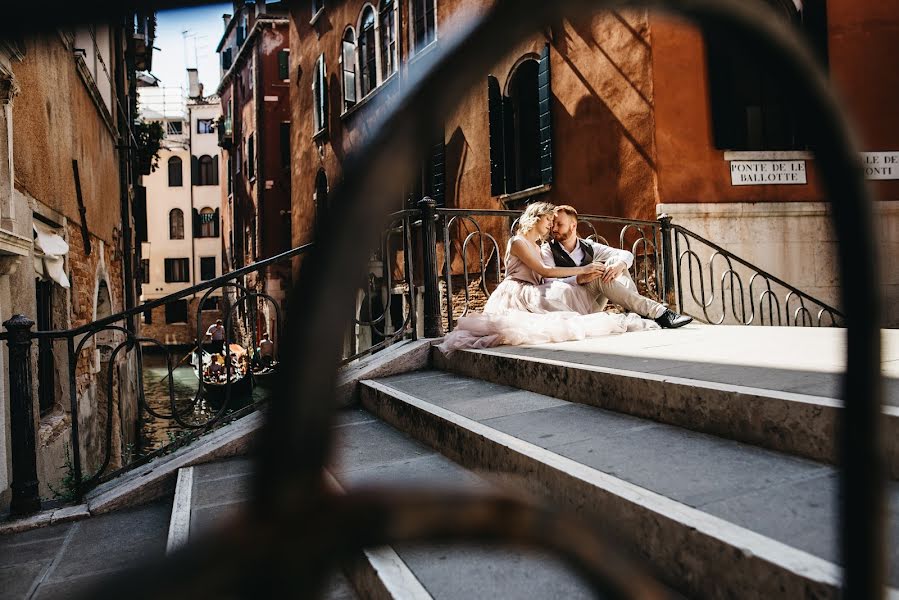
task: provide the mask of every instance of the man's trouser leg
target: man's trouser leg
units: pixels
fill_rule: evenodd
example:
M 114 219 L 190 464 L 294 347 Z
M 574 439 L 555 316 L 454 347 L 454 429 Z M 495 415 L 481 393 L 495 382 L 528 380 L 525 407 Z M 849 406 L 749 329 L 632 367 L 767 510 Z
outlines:
M 600 310 L 610 301 L 622 307 L 629 312 L 633 312 L 647 318 L 653 319 L 661 315 L 665 309 L 663 305 L 639 294 L 638 289 L 629 272 L 625 271 L 622 275 L 608 283 L 604 282 L 599 278 L 584 285 L 595 297 Z

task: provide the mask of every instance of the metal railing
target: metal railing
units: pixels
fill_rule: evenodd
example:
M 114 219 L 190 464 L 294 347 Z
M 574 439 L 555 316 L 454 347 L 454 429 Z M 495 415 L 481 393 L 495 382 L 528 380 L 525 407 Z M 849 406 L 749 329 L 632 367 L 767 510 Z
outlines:
M 225 527 L 180 551 L 171 561 L 145 567 L 140 574 L 120 578 L 104 590 L 107 597 L 156 597 L 196 590 L 211 595 L 249 588 L 265 596 L 289 590 L 319 591 L 330 568 L 359 549 L 402 541 L 447 540 L 509 541 L 553 550 L 578 568 L 598 592 L 617 597 L 659 597 L 664 595 L 643 572 L 625 560 L 590 527 L 573 518 L 496 493 L 452 496 L 426 491 L 332 493 L 321 478 L 333 444 L 334 384 L 341 343 L 336 337 L 350 307 L 356 281 L 364 275 L 364 262 L 376 235 L 364 227 L 385 213 L 398 195 L 382 174 L 396 172 L 426 153 L 428 142 L 419 133 L 430 130 L 509 48 L 544 27 L 603 8 L 644 6 L 672 10 L 704 27 L 712 27 L 778 59 L 778 73 L 794 83 L 810 134 L 822 185 L 831 204 L 837 237 L 842 306 L 847 327 L 847 368 L 841 395 L 846 401 L 841 416 L 841 524 L 844 596 L 855 598 L 881 598 L 884 578 L 884 474 L 879 425 L 881 406 L 878 282 L 871 199 L 865 185 L 855 143 L 828 82 L 808 48 L 761 4 L 735 0 L 650 0 L 626 2 L 569 0 L 499 0 L 441 42 L 374 122 L 356 149 L 344 159 L 343 180 L 331 196 L 336 210 L 326 223 L 322 246 L 312 249 L 294 289 L 308 291 L 292 298 L 285 355 L 293 377 L 304 382 L 301 391 L 282 383 L 258 441 L 252 508 L 234 517 Z M 435 235 L 433 206 L 423 209 L 426 331 L 439 331 L 436 256 L 429 255 Z M 59 21 L 105 17 L 120 8 L 118 2 L 98 2 L 53 13 Z M 27 329 L 14 324 L 9 346 L 28 345 Z M 27 15 L 13 11 L 10 22 L 28 23 Z

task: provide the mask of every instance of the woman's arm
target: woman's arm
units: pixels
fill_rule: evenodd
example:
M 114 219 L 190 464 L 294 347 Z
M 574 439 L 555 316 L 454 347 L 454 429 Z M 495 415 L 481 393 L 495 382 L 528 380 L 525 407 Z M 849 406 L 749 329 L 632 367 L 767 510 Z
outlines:
M 581 267 L 547 267 L 528 242 L 519 238 L 513 240 L 510 249 L 511 253 L 521 260 L 526 266 L 534 271 L 542 277 L 552 277 L 557 278 L 602 272 L 603 266 L 595 263 L 591 263 Z

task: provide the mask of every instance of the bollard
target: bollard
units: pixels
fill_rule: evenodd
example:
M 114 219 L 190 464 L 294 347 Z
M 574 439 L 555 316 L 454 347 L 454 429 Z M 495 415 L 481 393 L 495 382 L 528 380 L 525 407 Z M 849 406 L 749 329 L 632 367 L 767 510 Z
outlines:
M 36 443 L 32 385 L 31 330 L 35 323 L 23 315 L 14 315 L 2 325 L 10 332 L 7 342 L 9 349 L 9 371 L 12 477 L 10 513 L 14 516 L 18 516 L 36 512 L 40 509 L 36 463 Z

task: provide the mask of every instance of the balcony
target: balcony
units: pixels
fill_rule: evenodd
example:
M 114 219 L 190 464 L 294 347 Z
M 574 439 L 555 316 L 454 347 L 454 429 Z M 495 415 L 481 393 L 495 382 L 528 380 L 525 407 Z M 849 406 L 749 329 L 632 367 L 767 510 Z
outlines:
M 218 134 L 218 145 L 225 150 L 230 150 L 233 145 L 233 127 L 231 118 L 219 118 L 216 124 L 216 130 Z

